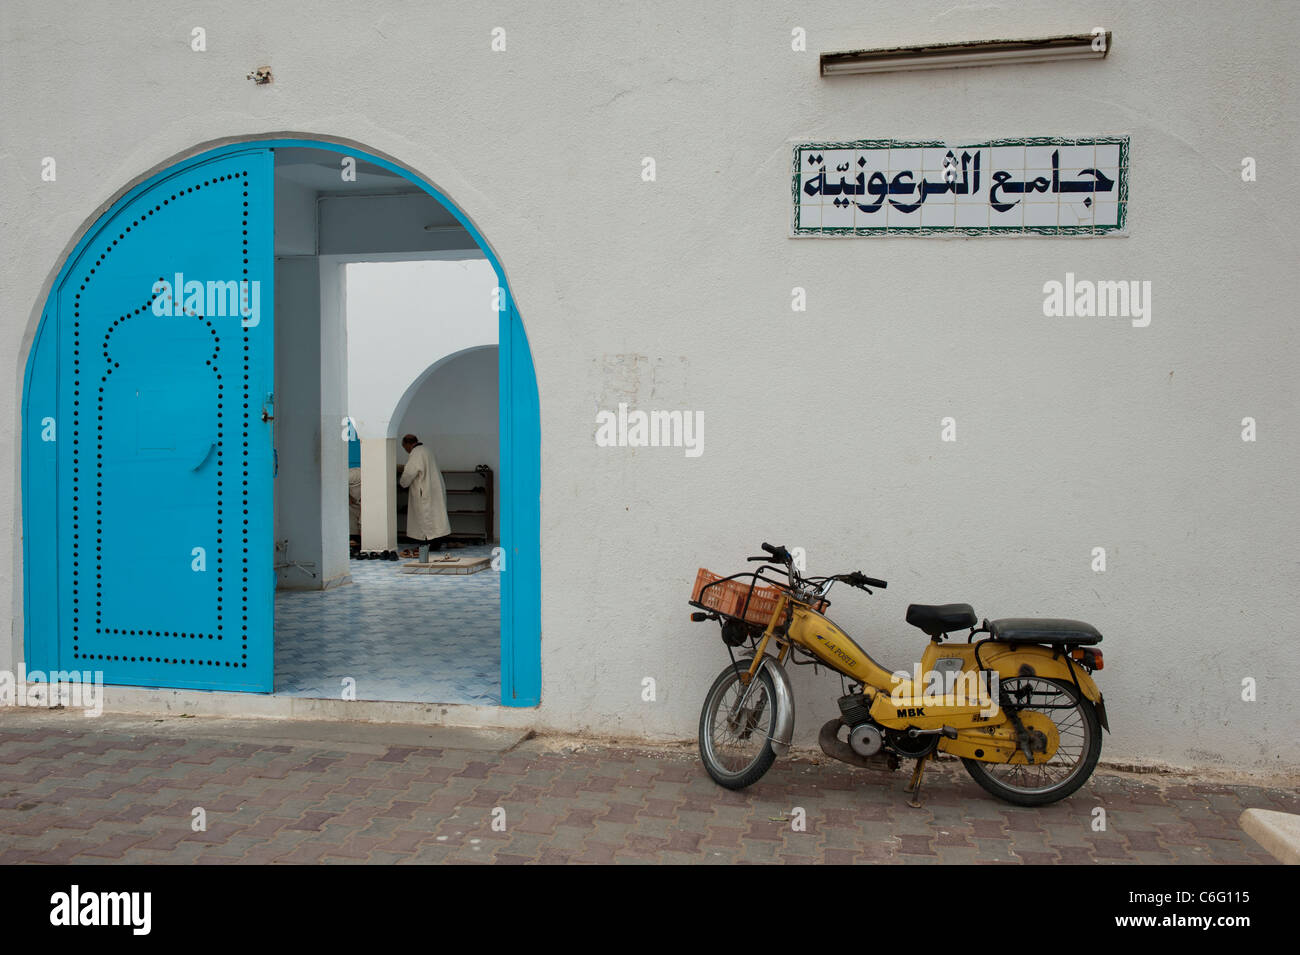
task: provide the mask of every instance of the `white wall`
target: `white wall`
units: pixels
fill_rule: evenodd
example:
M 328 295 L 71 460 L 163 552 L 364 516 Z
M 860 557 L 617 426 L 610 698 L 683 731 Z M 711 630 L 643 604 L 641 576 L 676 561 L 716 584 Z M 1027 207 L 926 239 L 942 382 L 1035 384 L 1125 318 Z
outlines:
M 277 258 L 275 280 L 275 358 L 276 400 L 274 430 L 277 462 L 274 495 L 274 521 L 277 563 L 294 562 L 311 565 L 305 569 L 288 565 L 277 571 L 277 587 L 284 589 L 319 589 L 330 579 L 324 576 L 321 513 L 321 470 L 322 430 L 319 405 L 321 384 L 318 263 L 314 256 Z
M 465 349 L 497 344 L 499 316 L 492 297 L 498 281 L 490 264 L 478 253 L 450 252 L 444 260 L 349 262 L 345 268 L 348 380 L 348 408 L 360 438 L 400 436 L 398 422 L 420 379 L 443 359 Z
M 417 7 L 353 0 L 303 18 L 298 7 L 234 0 L 204 14 L 208 52 L 189 50 L 190 21 L 159 0 L 127 9 L 29 0 L 7 6 L 2 29 L 7 110 L 3 146 L 13 174 L 0 199 L 0 345 L 14 373 L 0 400 L 0 446 L 12 479 L 0 486 L 0 525 L 14 541 L 0 566 L 0 617 L 21 621 L 17 424 L 24 362 L 49 284 L 81 229 L 128 184 L 204 142 L 292 130 L 360 142 L 415 168 L 459 204 L 499 254 L 532 341 L 542 412 L 542 726 L 692 737 L 703 692 L 727 657 L 709 627 L 687 625 L 685 600 L 697 565 L 736 570 L 761 539 L 805 547 L 815 570 L 861 569 L 891 581 L 887 592 L 838 600 L 834 613 L 882 661 L 907 666 L 924 640 L 902 620 L 908 601 L 972 600 L 981 615 L 1058 614 L 1092 620 L 1106 636 L 1107 757 L 1275 769 L 1300 766 L 1296 570 L 1300 568 L 1295 313 L 1298 285 L 1294 188 L 1297 4 L 1030 0 L 1012 5 L 884 0 L 865 12 L 772 2 Z M 1116 239 L 789 240 L 791 144 L 805 139 L 934 138 L 965 144 L 994 136 L 1117 134 L 1132 136 L 1130 236 Z M 816 52 L 898 44 L 1083 32 L 1099 24 L 1114 32 L 1106 61 L 822 79 Z M 643 407 L 703 410 L 707 421 L 705 455 L 690 460 L 674 449 L 596 448 L 594 414 L 623 398 Z M 1152 326 L 1042 316 L 1042 285 L 1065 275 L 1153 282 Z M 832 711 L 839 682 L 796 672 L 799 741 L 808 743 Z M 0 635 L 0 663 L 21 654 L 18 624 Z M 243 77 L 268 62 L 277 80 L 259 89 Z M 940 443 L 940 417 L 957 418 L 959 442 Z M 1239 440 L 1242 417 L 1259 421 L 1259 442 Z M 644 676 L 658 679 L 657 703 L 639 702 Z M 39 179 L 42 157 L 58 158 L 57 183 Z M 792 287 L 807 289 L 808 312 L 790 312 Z M 1090 570 L 1092 547 L 1107 547 L 1108 572 Z M 508 29 L 508 52 L 491 52 L 493 27 Z M 1258 182 L 1241 181 L 1242 157 L 1258 161 Z M 792 28 L 807 30 L 808 52 L 790 50 Z M 1241 701 L 1244 678 L 1258 680 L 1258 702 Z M 643 158 L 656 160 L 656 181 L 642 180 Z
M 317 211 L 316 191 L 282 176 L 277 176 L 275 186 L 275 247 L 277 255 L 285 256 L 290 255 L 316 256 Z
M 326 581 L 350 578 L 348 542 L 348 443 L 345 439 L 347 362 L 346 337 L 342 306 L 344 292 L 341 267 L 322 256 L 317 258 L 320 283 L 320 385 L 319 402 L 322 440 L 320 461 L 321 507 L 320 519 L 323 554 L 323 577 Z
M 477 258 L 479 254 L 467 232 L 458 226 L 446 225 L 448 214 L 437 200 L 425 193 L 390 196 L 326 196 L 321 199 L 318 211 L 321 255 L 403 253 L 415 250 L 469 251 Z M 434 231 L 425 231 L 425 225 L 435 225 Z
M 413 395 L 396 431 L 399 436 L 413 432 L 431 449 L 440 469 L 471 471 L 480 464 L 487 464 L 494 472 L 494 518 L 491 536 L 499 535 L 500 491 L 498 348 L 484 347 L 449 357 L 430 375 Z M 482 531 L 481 518 L 451 516 L 453 530 Z M 481 498 L 448 498 L 448 509 L 481 507 Z M 455 487 L 469 488 L 479 483 L 475 478 L 457 476 Z M 407 453 L 398 448 L 399 463 L 405 464 Z

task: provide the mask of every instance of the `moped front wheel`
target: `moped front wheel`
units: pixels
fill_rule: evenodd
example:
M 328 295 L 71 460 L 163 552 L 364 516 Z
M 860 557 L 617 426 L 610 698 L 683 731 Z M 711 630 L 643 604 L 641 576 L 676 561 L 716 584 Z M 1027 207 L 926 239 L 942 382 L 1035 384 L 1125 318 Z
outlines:
M 702 762 L 712 779 L 725 788 L 736 790 L 752 785 L 768 771 L 775 759 L 771 741 L 777 717 L 775 688 L 772 678 L 765 668 L 760 668 L 748 693 L 739 676 L 747 672 L 746 661 L 740 667 L 728 666 L 715 680 L 706 697 L 700 718 L 699 743 Z
M 1005 698 L 1016 705 L 1015 713 L 1024 715 L 1022 722 L 1030 727 L 1029 736 L 1043 740 L 1042 728 L 1053 731 L 1056 737 L 1050 759 L 1031 763 L 1017 755 L 1009 763 L 995 763 L 963 758 L 963 764 L 975 782 L 994 796 L 1016 805 L 1032 807 L 1053 803 L 1070 795 L 1080 788 L 1093 773 L 1101 752 L 1101 726 L 1093 703 L 1077 694 L 1073 687 L 1061 681 L 1039 677 L 1017 677 L 1004 680 L 1001 685 Z M 1050 727 L 1041 722 L 1041 715 L 1050 720 Z

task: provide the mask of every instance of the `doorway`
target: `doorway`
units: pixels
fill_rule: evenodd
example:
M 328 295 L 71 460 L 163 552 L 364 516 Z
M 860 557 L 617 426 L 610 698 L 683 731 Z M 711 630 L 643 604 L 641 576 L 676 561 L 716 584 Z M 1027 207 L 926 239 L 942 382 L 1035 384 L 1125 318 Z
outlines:
M 87 229 L 58 272 L 29 353 L 24 388 L 22 460 L 24 535 L 25 657 L 29 670 L 101 670 L 106 684 L 270 692 L 274 689 L 276 565 L 308 560 L 274 547 L 275 422 L 287 411 L 277 378 L 277 322 L 283 297 L 275 260 L 276 220 L 291 197 L 276 193 L 276 151 L 318 150 L 336 157 L 341 171 L 360 164 L 400 179 L 434 201 L 452 226 L 468 235 L 497 278 L 499 295 L 500 568 L 499 703 L 512 706 L 536 706 L 540 696 L 539 424 L 536 384 L 527 339 L 499 260 L 468 218 L 420 175 L 368 150 L 318 139 L 246 141 L 198 151 L 129 187 Z
M 358 166 L 366 191 L 339 190 L 331 156 L 316 154 L 314 175 L 299 161 L 289 164 L 297 184 L 312 182 L 317 225 L 295 228 L 283 213 L 277 234 L 302 237 L 303 250 L 281 240 L 277 260 L 282 322 L 277 330 L 278 380 L 282 411 L 277 417 L 275 657 L 275 693 L 294 697 L 430 703 L 495 704 L 501 700 L 500 583 L 502 558 L 497 521 L 499 461 L 498 311 L 492 306 L 497 275 L 464 230 L 437 224 L 432 242 L 427 228 L 400 230 L 400 222 L 439 221 L 425 195 L 393 192 L 401 186 Z M 420 562 L 418 544 L 436 531 L 419 529 L 409 502 L 418 493 L 435 497 L 447 539 Z M 404 435 L 416 435 L 431 468 L 414 483 L 407 481 Z M 368 251 L 372 220 L 381 217 L 387 253 Z

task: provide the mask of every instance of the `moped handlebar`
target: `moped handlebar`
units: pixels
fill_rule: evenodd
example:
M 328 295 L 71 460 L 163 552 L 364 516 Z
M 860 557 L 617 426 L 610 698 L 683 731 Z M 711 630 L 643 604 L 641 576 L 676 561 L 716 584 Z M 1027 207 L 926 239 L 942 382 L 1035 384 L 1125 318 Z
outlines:
M 838 578 L 852 586 L 862 589 L 873 587 L 883 589 L 887 587 L 887 582 L 879 579 L 866 576 L 859 571 L 855 571 L 849 574 L 843 575 Z
M 774 545 L 764 542 L 761 547 L 769 556 L 765 557 L 761 556 L 749 557 L 748 561 L 773 562 L 785 563 L 788 567 L 793 565 L 793 559 L 789 552 L 784 546 Z M 884 590 L 888 585 L 886 581 L 876 578 L 867 576 L 858 570 L 854 572 L 828 579 L 838 579 L 855 587 L 862 588 L 873 587 Z

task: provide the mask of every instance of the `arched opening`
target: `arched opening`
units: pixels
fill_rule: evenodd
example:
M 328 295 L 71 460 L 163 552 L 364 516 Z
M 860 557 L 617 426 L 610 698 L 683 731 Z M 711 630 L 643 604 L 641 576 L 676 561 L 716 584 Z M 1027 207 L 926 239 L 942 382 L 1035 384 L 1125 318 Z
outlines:
M 481 344 L 458 349 L 440 357 L 412 380 L 395 405 L 390 418 L 392 425 L 392 436 L 396 437 L 403 433 L 399 423 L 406 420 L 407 414 L 416 395 L 422 391 L 433 376 L 452 362 L 460 362 L 472 355 L 483 353 L 480 357 L 490 358 L 495 365 L 499 361 L 497 345 Z
M 378 197 L 380 179 L 397 179 L 434 201 L 414 210 L 420 229 L 435 237 L 467 236 L 498 282 L 500 515 L 500 702 L 535 706 L 540 696 L 539 435 L 536 383 L 527 342 L 501 263 L 466 215 L 420 175 L 366 149 L 315 139 L 262 139 L 225 145 L 178 160 L 126 190 L 80 239 L 54 281 L 28 360 L 24 392 L 22 462 L 24 527 L 25 659 L 32 670 L 101 670 L 106 684 L 271 691 L 274 646 L 276 421 L 288 412 L 278 386 L 277 323 L 293 278 L 276 267 L 285 204 L 307 200 L 276 187 L 277 151 L 305 178 L 320 173 L 304 161 L 308 152 L 333 154 L 338 175 Z M 347 411 L 320 406 L 320 452 L 347 464 L 348 441 L 325 441 L 334 413 L 346 428 Z M 192 352 L 199 356 L 206 379 L 181 361 Z M 390 218 L 388 238 L 417 224 Z M 332 348 L 322 328 L 321 355 Z

